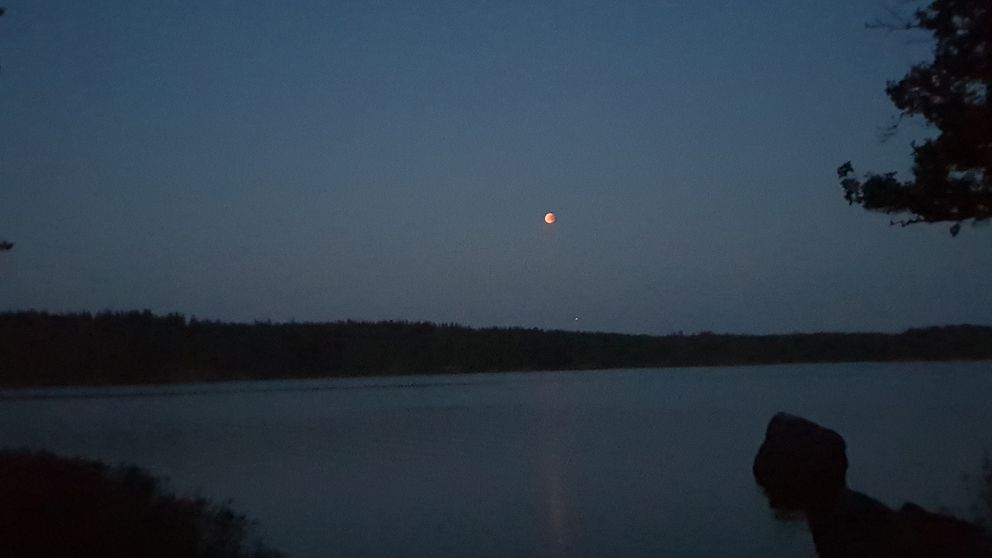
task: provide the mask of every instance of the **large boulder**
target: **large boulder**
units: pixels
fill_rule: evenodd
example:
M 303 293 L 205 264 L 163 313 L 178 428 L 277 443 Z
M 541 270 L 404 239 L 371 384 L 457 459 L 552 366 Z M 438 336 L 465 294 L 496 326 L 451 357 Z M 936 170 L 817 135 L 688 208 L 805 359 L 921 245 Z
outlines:
M 800 417 L 784 413 L 778 413 L 769 421 L 765 438 L 754 461 L 753 470 L 756 481 L 764 490 L 774 508 L 785 510 L 813 510 L 833 507 L 846 489 L 846 475 L 848 464 L 844 439 L 836 432 Z
M 800 417 L 779 412 L 771 419 L 763 442 L 754 461 L 753 470 L 757 483 L 762 486 L 773 507 L 779 510 L 801 512 L 806 516 L 819 558 L 992 558 L 992 543 L 976 525 L 949 516 L 929 512 L 913 504 L 907 504 L 895 511 L 866 495 L 849 489 L 846 483 L 847 462 L 844 439 L 837 433 Z

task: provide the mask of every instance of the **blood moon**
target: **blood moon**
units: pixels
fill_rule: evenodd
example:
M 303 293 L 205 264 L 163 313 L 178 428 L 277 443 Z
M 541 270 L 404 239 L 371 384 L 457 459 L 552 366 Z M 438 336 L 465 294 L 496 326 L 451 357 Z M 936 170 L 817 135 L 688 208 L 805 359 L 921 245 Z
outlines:
M 556 215 L 552 212 L 548 212 L 544 217 L 544 219 L 545 223 L 549 224 L 553 224 L 555 223 L 557 219 Z

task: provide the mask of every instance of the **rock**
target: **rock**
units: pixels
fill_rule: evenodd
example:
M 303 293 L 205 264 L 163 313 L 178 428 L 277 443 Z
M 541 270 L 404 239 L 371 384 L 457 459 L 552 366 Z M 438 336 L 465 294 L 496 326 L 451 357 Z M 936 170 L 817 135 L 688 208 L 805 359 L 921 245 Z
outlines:
M 847 463 L 845 442 L 839 434 L 800 417 L 779 412 L 769 422 L 765 438 L 754 461 L 753 470 L 757 482 L 765 491 L 773 508 L 790 512 L 799 511 L 806 516 L 819 558 L 992 558 L 992 542 L 976 525 L 948 516 L 929 512 L 913 504 L 906 504 L 897 512 L 867 495 L 848 489 L 846 482 Z
M 779 412 L 769 421 L 765 438 L 754 461 L 753 472 L 757 483 L 763 487 L 773 507 L 782 510 L 807 510 L 833 507 L 846 488 L 846 474 L 848 466 L 845 441 L 839 434 L 800 417 Z

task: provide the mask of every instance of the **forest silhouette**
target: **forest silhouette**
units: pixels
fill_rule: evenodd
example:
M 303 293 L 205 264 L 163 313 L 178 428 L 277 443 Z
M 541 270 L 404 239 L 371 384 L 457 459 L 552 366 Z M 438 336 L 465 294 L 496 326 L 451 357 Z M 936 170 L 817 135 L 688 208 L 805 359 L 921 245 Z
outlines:
M 292 378 L 518 371 L 876 361 L 992 360 L 992 327 L 961 325 L 907 330 L 902 333 L 819 333 L 772 335 L 748 335 L 704 333 L 657 336 L 513 328 L 474 328 L 424 322 L 234 323 L 190 319 L 178 314 L 159 316 L 148 311 L 54 314 L 39 312 L 0 313 L 0 385 L 8 387 L 133 384 Z

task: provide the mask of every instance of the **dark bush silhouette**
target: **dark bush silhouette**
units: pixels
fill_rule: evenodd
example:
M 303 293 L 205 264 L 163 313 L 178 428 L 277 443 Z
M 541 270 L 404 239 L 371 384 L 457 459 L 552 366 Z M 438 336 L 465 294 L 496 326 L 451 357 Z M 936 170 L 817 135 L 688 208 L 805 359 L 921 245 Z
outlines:
M 243 516 L 222 505 L 216 505 L 202 498 L 181 498 L 164 492 L 160 482 L 134 466 L 111 467 L 96 461 L 58 457 L 53 454 L 0 450 L 0 554 L 7 558 L 75 557 L 80 558 L 178 558 L 277 558 L 281 555 L 252 538 L 252 524 Z

